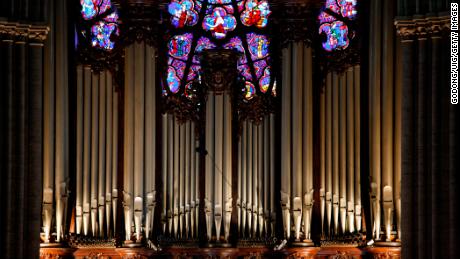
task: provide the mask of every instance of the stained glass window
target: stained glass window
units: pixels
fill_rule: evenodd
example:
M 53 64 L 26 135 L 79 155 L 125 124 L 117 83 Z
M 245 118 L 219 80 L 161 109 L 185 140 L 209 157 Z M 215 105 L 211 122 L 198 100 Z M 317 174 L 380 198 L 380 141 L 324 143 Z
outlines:
M 342 50 L 348 47 L 352 38 L 353 34 L 348 25 L 350 21 L 356 18 L 357 14 L 357 0 L 326 0 L 325 5 L 319 15 L 318 18 L 320 24 L 319 33 L 325 35 L 325 41 L 322 42 L 323 49 L 327 51 Z
M 99 49 L 108 50 L 112 50 L 115 44 L 113 38 L 119 35 L 119 17 L 117 12 L 110 0 L 80 0 L 81 8 L 81 15 L 83 22 L 81 23 L 88 26 L 82 26 L 81 30 L 81 34 L 86 40 L 90 42 L 91 46 Z
M 192 82 L 200 79 L 201 69 L 198 56 L 204 49 L 233 49 L 241 54 L 237 64 L 240 77 L 244 82 L 242 90 L 247 100 L 253 99 L 254 95 L 266 93 L 273 85 L 270 51 L 270 40 L 266 33 L 269 16 L 271 12 L 267 0 L 171 0 L 168 6 L 168 11 L 170 15 L 171 35 L 167 44 L 168 52 L 168 65 L 166 78 L 164 84 L 163 94 L 183 94 L 189 98 L 191 94 Z M 275 94 L 276 90 L 272 89 L 271 93 Z

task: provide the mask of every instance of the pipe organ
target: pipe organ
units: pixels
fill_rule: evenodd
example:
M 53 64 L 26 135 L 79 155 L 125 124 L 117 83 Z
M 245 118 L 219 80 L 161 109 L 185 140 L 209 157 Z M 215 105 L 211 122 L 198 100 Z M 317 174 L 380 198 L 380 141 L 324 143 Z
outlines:
M 88 66 L 77 66 L 77 81 L 76 110 L 77 115 L 76 142 L 76 179 L 75 232 L 78 235 L 103 237 L 114 236 L 116 231 L 115 224 L 117 216 L 118 188 L 117 180 L 118 174 L 117 170 L 118 152 L 118 123 L 119 119 L 118 110 L 118 102 L 119 94 L 115 90 L 111 73 L 107 71 L 98 72 L 93 70 Z
M 157 90 L 155 81 L 156 67 L 156 52 L 154 48 L 143 42 L 136 42 L 126 48 L 125 53 L 124 117 L 124 141 L 123 146 L 124 150 L 123 187 L 123 207 L 125 240 L 129 241 L 133 238 L 138 244 L 144 236 L 148 240 L 152 234 L 157 196 L 155 178 L 157 165 L 156 152 L 156 130 L 157 126 L 156 99 Z
M 274 115 L 266 115 L 263 121 L 259 123 L 248 121 L 243 122 L 241 135 L 238 142 L 238 184 L 237 189 L 238 197 L 237 201 L 238 217 L 238 230 L 241 238 L 271 237 L 275 235 L 275 228 L 276 212 L 274 196 L 275 176 L 274 160 L 273 159 L 275 151 L 274 140 L 275 132 Z
M 227 242 L 230 232 L 230 226 L 233 207 L 232 186 L 232 109 L 230 93 L 224 92 L 222 93 L 210 91 L 207 96 L 205 133 L 206 137 L 206 149 L 207 153 L 205 163 L 206 186 L 204 203 L 206 219 L 206 235 L 209 240 L 212 240 L 214 235 L 216 240 L 219 241 L 221 237 Z
M 281 166 L 281 202 L 285 237 L 289 239 L 291 235 L 291 229 L 294 228 L 294 237 L 296 241 L 306 240 L 311 243 L 311 218 L 313 206 L 313 196 L 314 192 L 313 183 L 313 133 L 312 129 L 313 117 L 312 49 L 301 42 L 289 43 L 287 48 L 283 49 L 282 58 L 283 67 L 282 74 L 283 81 L 282 88 L 282 106 L 281 115 L 282 121 Z M 301 240 L 301 233 L 304 234 Z
M 189 121 L 182 123 L 172 114 L 166 113 L 162 115 L 162 168 L 161 172 L 162 186 L 162 200 L 163 207 L 161 213 L 162 232 L 166 236 L 172 237 L 184 240 L 189 239 L 196 239 L 198 231 L 199 211 L 198 207 L 200 202 L 198 185 L 199 183 L 199 158 L 196 150 L 198 146 L 198 140 L 196 137 L 196 127 L 195 122 Z
M 361 232 L 363 219 L 361 197 L 360 168 L 360 118 L 359 114 L 360 106 L 359 98 L 360 94 L 360 69 L 358 65 L 347 69 L 344 73 L 331 72 L 327 74 L 325 87 L 320 95 L 320 201 L 322 236 L 327 239 L 337 235 L 346 233 Z

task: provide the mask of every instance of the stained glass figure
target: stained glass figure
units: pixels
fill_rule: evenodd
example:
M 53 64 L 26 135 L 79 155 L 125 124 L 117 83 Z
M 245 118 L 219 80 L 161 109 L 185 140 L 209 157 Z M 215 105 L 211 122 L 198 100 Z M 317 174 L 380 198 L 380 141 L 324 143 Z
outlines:
M 248 26 L 252 26 L 254 25 L 258 27 L 258 28 L 262 28 L 266 26 L 268 22 L 268 16 L 270 15 L 271 11 L 269 10 L 269 6 L 267 2 L 268 1 L 262 0 L 263 1 L 253 0 L 247 0 L 245 5 L 245 9 L 241 16 L 241 20 L 244 25 Z
M 322 44 L 323 49 L 327 51 L 342 50 L 347 48 L 350 43 L 350 38 L 349 27 L 347 24 L 348 21 L 356 18 L 357 14 L 357 0 L 326 0 L 324 8 L 318 17 L 320 25 L 319 30 L 319 34 L 323 34 L 326 36 L 326 40 Z
M 240 78 L 245 82 L 244 96 L 248 100 L 252 99 L 254 95 L 267 93 L 274 80 L 271 72 L 270 41 L 266 34 L 266 27 L 268 23 L 268 18 L 271 12 L 267 0 L 171 0 L 168 9 L 171 19 L 172 33 L 168 42 L 168 66 L 166 80 L 163 81 L 165 91 L 174 94 L 181 94 L 191 99 L 194 85 L 200 85 L 192 83 L 201 78 L 201 69 L 199 55 L 202 51 L 209 49 L 234 49 L 240 54 L 237 66 Z
M 90 21 L 93 23 L 87 28 L 83 28 L 82 32 L 82 36 L 86 38 L 89 34 L 89 38 L 91 46 L 97 48 L 107 50 L 113 49 L 115 44 L 111 37 L 119 35 L 119 27 L 118 29 L 119 17 L 117 12 L 110 0 L 80 0 L 81 8 L 81 15 L 84 20 Z
M 177 28 L 181 28 L 185 26 L 191 26 L 195 25 L 198 21 L 198 13 L 195 9 L 195 3 L 191 0 L 185 0 L 181 1 L 173 1 L 168 5 L 168 10 L 171 15 L 171 23 Z

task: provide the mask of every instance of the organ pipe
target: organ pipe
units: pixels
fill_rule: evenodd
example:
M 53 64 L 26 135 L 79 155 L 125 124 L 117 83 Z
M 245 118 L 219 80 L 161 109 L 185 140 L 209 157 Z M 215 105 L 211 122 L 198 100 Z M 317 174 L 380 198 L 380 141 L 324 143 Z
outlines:
M 124 186 L 123 195 L 124 216 L 125 228 L 125 240 L 130 240 L 131 236 L 131 226 L 133 221 L 134 185 L 134 134 L 133 130 L 134 124 L 134 87 L 133 83 L 134 63 L 134 46 L 132 45 L 126 48 L 125 73 L 125 93 L 124 110 L 125 114 L 124 119 L 124 167 L 123 188 Z
M 332 169 L 333 168 L 332 151 L 333 144 L 332 131 L 333 118 L 332 115 L 333 102 L 332 81 L 332 73 L 328 73 L 326 81 L 326 129 L 326 193 L 325 197 L 326 203 L 326 211 L 327 225 L 329 229 L 328 233 L 330 234 L 332 223 L 332 196 L 333 192 Z
M 167 222 L 168 216 L 168 205 L 169 185 L 168 176 L 169 171 L 168 164 L 169 166 L 168 159 L 169 152 L 168 151 L 169 147 L 169 143 L 170 133 L 168 125 L 169 121 L 168 114 L 162 114 L 162 162 L 163 160 L 162 169 L 162 192 L 163 190 L 162 199 L 163 210 L 162 213 L 162 226 L 163 234 L 166 234 L 166 229 L 168 221 Z
M 354 163 L 354 133 L 353 129 L 354 125 L 354 112 L 353 108 L 354 102 L 354 96 L 353 89 L 354 91 L 353 76 L 353 69 L 350 67 L 346 73 L 346 80 L 347 78 L 346 87 L 346 117 L 347 115 L 346 122 L 346 154 L 347 172 L 346 170 L 347 178 L 347 208 L 348 230 L 350 232 L 354 232 L 354 201 L 355 197 L 354 194 L 355 190 L 354 183 L 355 172 Z
M 83 115 L 84 87 L 83 68 L 80 64 L 77 68 L 77 124 L 76 157 L 76 227 L 75 231 L 78 236 L 81 232 L 82 228 L 82 218 L 83 210 L 82 206 L 83 194 L 83 138 Z M 45 193 L 46 188 L 44 188 Z
M 339 184 L 339 196 L 340 218 L 340 227 L 343 233 L 345 232 L 346 216 L 347 211 L 346 206 L 346 193 L 347 189 L 346 162 L 346 107 L 346 78 L 344 73 L 339 76 L 339 126 Z
M 99 109 L 98 103 L 99 101 L 99 75 L 94 73 L 92 75 L 92 114 L 91 118 L 92 120 L 91 124 L 92 128 L 91 133 L 91 188 L 90 197 L 91 219 L 91 225 L 92 235 L 95 236 L 97 235 L 97 227 L 98 205 L 98 147 L 99 113 L 98 109 Z
M 191 153 L 190 146 L 190 123 L 188 120 L 185 124 L 185 180 L 185 184 L 184 182 L 185 188 L 184 206 L 185 228 L 185 237 L 189 237 L 190 223 L 190 169 L 190 151 Z
M 282 110 L 281 123 L 284 127 L 281 127 L 281 135 L 282 139 L 281 148 L 281 152 L 283 156 L 281 160 L 281 199 L 283 226 L 286 239 L 290 239 L 290 222 L 291 216 L 290 212 L 291 186 L 291 181 L 290 177 L 291 171 L 291 108 L 290 104 L 291 102 L 291 56 L 292 46 L 290 43 L 289 46 L 282 50 L 282 62 L 283 66 L 282 75 L 283 80 L 282 95 Z
M 185 225 L 185 215 L 184 211 L 185 209 L 185 178 L 185 151 L 186 143 L 185 139 L 186 131 L 186 124 L 182 122 L 179 126 L 179 132 L 180 136 L 179 137 L 180 141 L 179 148 L 179 200 L 179 221 L 178 230 L 179 228 L 178 236 L 182 238 Z
M 360 154 L 360 146 L 361 148 L 360 139 L 360 110 L 360 66 L 358 65 L 353 68 L 354 84 L 354 115 L 355 113 L 354 122 L 354 139 L 355 143 L 354 147 L 355 153 L 354 157 L 355 161 L 354 166 L 355 164 L 355 185 L 354 183 L 355 191 L 354 189 L 355 212 L 356 230 L 359 232 L 362 228 L 362 217 L 361 194 L 361 180 L 361 172 L 360 168 L 361 163 Z
M 90 181 L 91 169 L 90 171 L 91 159 L 90 152 L 91 146 L 90 142 L 91 138 L 91 87 L 91 72 L 90 67 L 86 66 L 84 68 L 84 119 L 83 121 L 84 125 L 84 129 L 83 136 L 84 134 L 83 165 L 83 232 L 85 236 L 89 234 L 90 222 Z
M 206 108 L 206 132 L 205 130 L 206 138 L 206 149 L 207 151 L 205 169 L 206 179 L 211 182 L 214 182 L 214 176 L 213 172 L 214 164 L 213 162 L 215 157 L 214 154 L 214 136 L 213 132 L 214 118 L 214 96 L 212 93 L 208 93 Z M 205 207 L 206 223 L 207 237 L 209 241 L 212 236 L 213 214 L 213 204 L 214 200 L 212 186 L 211 184 L 206 184 L 205 191 Z
M 224 195 L 223 199 L 224 211 L 224 237 L 227 242 L 228 240 L 230 232 L 231 217 L 233 208 L 232 187 L 232 136 L 233 138 L 232 129 L 232 111 L 231 98 L 229 94 L 225 94 L 224 97 L 224 128 L 223 126 L 224 132 L 223 149 L 224 147 L 223 156 L 224 161 L 223 168 L 224 174 L 223 187 Z
M 112 151 L 113 145 L 113 129 L 119 125 L 113 125 L 113 98 L 112 77 L 110 73 L 106 72 L 106 127 L 105 131 L 106 137 L 106 155 L 105 159 L 106 165 L 105 193 L 105 209 L 106 217 L 105 215 L 106 223 L 106 232 L 107 236 L 111 236 L 110 226 L 111 220 L 112 194 L 112 178 L 117 177 L 113 172 L 113 155 Z
M 99 138 L 98 149 L 98 188 L 98 220 L 97 229 L 98 235 L 102 237 L 104 233 L 104 225 L 103 225 L 105 213 L 105 187 L 106 181 L 105 168 L 106 164 L 105 162 L 106 142 L 105 134 L 106 126 L 105 122 L 106 118 L 106 81 L 105 72 L 101 72 L 99 78 L 100 76 L 100 81 L 97 87 L 99 91 L 99 129 L 98 134 Z
M 112 149 L 112 205 L 113 227 L 113 237 L 117 232 L 116 225 L 117 220 L 118 192 L 118 142 L 119 112 L 118 114 L 119 108 L 118 103 L 119 93 L 114 91 L 113 96 L 113 116 L 112 123 L 113 121 L 112 144 L 113 148 Z
M 326 119 L 327 121 L 326 114 L 326 94 L 327 88 L 320 95 L 320 204 L 321 226 L 321 235 L 324 236 L 324 220 L 326 213 Z M 326 79 L 326 84 L 325 89 L 327 86 L 330 81 Z M 326 77 L 329 78 L 329 73 Z
M 339 181 L 340 177 L 339 172 L 339 92 L 339 79 L 337 74 L 333 72 L 332 81 L 332 130 L 332 173 L 333 181 L 332 198 L 333 214 L 333 218 L 334 234 L 338 235 L 338 231 L 339 221 L 338 223 L 339 215 Z

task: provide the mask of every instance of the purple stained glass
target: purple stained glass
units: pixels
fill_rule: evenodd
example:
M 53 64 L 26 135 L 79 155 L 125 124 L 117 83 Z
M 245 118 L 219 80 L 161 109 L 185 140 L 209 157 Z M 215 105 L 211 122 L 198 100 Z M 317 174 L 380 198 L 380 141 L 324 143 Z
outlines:
M 264 58 L 268 56 L 269 52 L 269 41 L 265 35 L 260 35 L 253 33 L 248 33 L 247 36 L 248 44 L 251 55 L 252 60 L 255 60 Z
M 258 78 L 260 78 L 264 70 L 267 65 L 267 61 L 265 60 L 259 60 L 261 61 L 254 62 L 254 67 L 257 79 Z
M 180 80 L 183 77 L 186 65 L 185 62 L 179 60 L 173 59 L 171 63 L 171 66 L 175 68 L 176 72 L 177 75 Z
M 191 49 L 191 43 L 193 38 L 193 34 L 189 33 L 188 33 L 181 35 L 177 35 L 171 38 L 169 42 L 168 47 L 169 55 L 176 58 L 180 59 L 185 60 L 187 59 Z
M 187 25 L 188 26 L 194 26 L 198 21 L 198 13 L 194 7 L 194 2 L 191 0 L 187 0 L 177 1 L 173 0 L 168 6 L 168 11 L 171 15 L 171 22 L 174 27 L 178 28 L 182 28 Z
M 252 99 L 254 97 L 255 93 L 255 87 L 251 82 L 247 81 L 245 83 L 246 92 L 245 93 L 245 98 L 248 100 Z
M 269 10 L 269 6 L 267 1 L 265 0 L 260 1 L 256 0 L 247 0 L 245 6 L 244 12 L 241 15 L 241 21 L 244 25 L 248 26 L 252 26 L 254 25 L 259 28 L 262 28 L 266 26 L 268 22 L 268 16 L 270 15 L 271 11 Z
M 233 31 L 236 27 L 236 20 L 234 16 L 228 13 L 223 7 L 217 7 L 213 9 L 212 13 L 205 16 L 203 22 L 202 26 L 205 31 L 211 31 L 213 37 L 218 39 L 222 39 L 226 37 L 226 35 L 229 31 Z
M 98 15 L 102 14 L 111 8 L 111 1 L 109 0 L 80 0 L 80 3 L 82 7 L 81 13 L 83 18 L 86 20 L 89 20 L 93 18 Z
M 213 43 L 212 43 L 210 39 L 205 37 L 201 37 L 197 42 L 197 45 L 195 49 L 195 53 L 194 57 L 193 58 L 193 63 L 199 63 L 198 55 L 196 55 L 197 53 L 198 54 L 204 50 L 209 49 L 213 49 L 217 46 Z
M 237 3 L 238 9 L 238 11 L 241 13 L 244 9 L 245 5 L 245 1 L 243 0 L 244 1 L 240 1 Z
M 92 46 L 95 47 L 103 49 L 110 50 L 114 48 L 114 42 L 111 41 L 110 38 L 112 34 L 118 35 L 118 26 L 114 23 L 106 23 L 101 21 L 91 27 L 92 41 Z
M 247 59 L 245 53 L 245 52 L 242 41 L 241 40 L 239 37 L 234 37 L 230 39 L 229 42 L 224 45 L 223 48 L 228 49 L 232 49 L 236 50 L 242 54 L 238 61 L 238 64 L 245 64 L 247 63 Z
M 208 3 L 211 4 L 229 4 L 233 1 L 231 0 L 208 0 Z
M 338 0 L 337 2 L 340 7 L 340 12 L 343 17 L 348 17 L 346 18 L 352 19 L 356 17 L 357 13 L 356 4 L 357 6 L 357 0 Z
M 247 80 L 252 80 L 252 76 L 248 65 L 245 64 L 243 65 L 238 66 L 238 70 L 241 75 Z
M 270 83 L 270 66 L 267 66 L 264 71 L 263 75 L 259 80 L 259 86 L 260 90 L 264 93 L 266 93 L 269 87 Z
M 119 17 L 117 12 L 114 12 L 104 18 L 103 20 L 107 22 L 118 22 Z
M 167 76 L 167 81 L 169 89 L 171 92 L 176 93 L 179 91 L 180 87 L 180 80 L 177 76 L 176 74 L 176 70 L 171 66 L 168 67 Z
M 200 66 L 198 65 L 192 65 L 189 70 L 187 78 L 187 81 L 191 81 L 195 79 L 198 74 L 200 70 Z
M 323 48 L 327 51 L 331 51 L 337 49 L 343 49 L 347 48 L 349 44 L 348 33 L 348 27 L 341 21 L 336 21 L 332 23 L 325 23 L 321 25 L 319 29 L 319 33 L 325 33 L 327 37 L 326 41 L 322 43 Z

